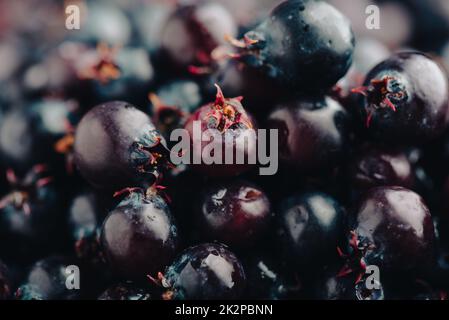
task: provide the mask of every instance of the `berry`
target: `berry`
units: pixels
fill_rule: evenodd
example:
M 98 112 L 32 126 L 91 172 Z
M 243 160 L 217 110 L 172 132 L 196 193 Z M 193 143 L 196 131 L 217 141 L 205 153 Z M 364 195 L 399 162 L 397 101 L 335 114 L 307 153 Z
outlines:
M 320 98 L 294 100 L 280 105 L 268 116 L 267 126 L 271 129 L 277 129 L 279 133 L 279 159 L 285 166 L 300 172 L 307 172 L 333 168 L 344 156 L 350 131 L 350 119 L 348 114 L 338 102 L 328 97 Z
M 155 1 L 147 2 L 144 6 L 136 5 L 131 12 L 131 19 L 135 24 L 136 30 L 138 37 L 139 44 L 151 53 L 155 53 L 160 48 L 161 33 L 165 22 L 170 16 L 174 9 L 174 5 L 175 3 L 163 1 Z
M 198 210 L 197 218 L 200 226 L 207 238 L 221 242 L 233 247 L 247 247 L 255 244 L 256 241 L 263 236 L 267 229 L 270 221 L 271 215 L 270 201 L 262 190 L 248 182 L 240 181 L 235 181 L 230 183 L 213 185 L 208 188 L 203 192 Z
M 153 66 L 147 53 L 144 49 L 127 47 L 123 48 L 113 47 L 109 47 L 104 44 L 99 44 L 96 49 L 88 49 L 79 56 L 74 66 L 80 81 L 86 89 L 89 94 L 89 104 L 96 104 L 114 100 L 119 100 L 126 99 L 131 103 L 139 105 L 146 102 L 146 95 L 149 89 L 154 76 Z
M 0 300 L 232 300 L 243 299 L 286 300 L 293 299 L 382 300 L 399 299 L 444 300 L 449 298 L 449 165 L 449 78 L 438 62 L 449 64 L 449 16 L 443 6 L 448 0 L 419 1 L 415 0 L 208 0 L 78 1 L 83 6 L 66 6 L 69 1 L 41 0 L 0 2 Z M 199 314 L 208 310 L 183 306 L 182 314 Z M 381 9 L 381 31 L 376 30 L 379 21 L 376 9 Z M 51 26 L 63 22 L 66 9 L 66 28 Z M 397 50 L 408 47 L 430 53 Z
M 89 50 L 85 43 L 69 41 L 63 41 L 39 53 L 37 57 L 27 64 L 26 68 L 20 76 L 23 89 L 23 94 L 29 99 L 44 99 L 47 97 L 58 97 L 68 99 L 75 99 L 82 105 L 85 99 L 88 88 L 82 83 L 78 77 L 76 69 L 76 61 Z
M 27 261 L 55 249 L 59 244 L 57 240 L 60 235 L 59 225 L 61 227 L 63 217 L 60 211 L 61 197 L 52 181 L 52 177 L 48 175 L 46 168 L 42 165 L 37 165 L 29 173 L 22 178 L 16 176 L 12 170 L 7 170 L 7 177 L 11 187 L 8 193 L 2 196 L 0 203 L 0 251 L 3 257 L 8 257 L 15 260 L 22 261 Z
M 124 190 L 124 192 L 130 192 L 105 219 L 101 233 L 101 243 L 109 265 L 116 273 L 128 279 L 141 279 L 148 275 L 161 271 L 164 267 L 170 263 L 176 252 L 179 240 L 176 226 L 166 203 L 156 192 L 152 187 L 144 193 L 143 190 Z
M 23 173 L 31 166 L 44 161 L 54 161 L 58 160 L 54 148 L 54 144 L 60 139 L 67 134 L 72 122 L 76 122 L 77 115 L 76 113 L 77 105 L 72 101 L 65 101 L 57 99 L 42 100 L 36 101 L 25 108 L 13 109 L 4 115 L 0 124 L 0 156 L 5 164 Z
M 404 143 L 408 144 L 428 141 L 441 135 L 446 127 L 446 117 L 449 100 L 449 88 L 447 76 L 440 66 L 424 54 L 417 52 L 401 52 L 395 54 L 372 69 L 367 76 L 363 87 L 352 90 L 363 95 L 361 111 L 365 114 L 366 130 L 373 138 L 391 143 Z
M 238 56 L 239 60 L 252 67 L 263 70 L 266 76 L 275 80 L 281 86 L 286 86 L 296 90 L 318 91 L 323 92 L 332 87 L 347 71 L 351 65 L 354 46 L 354 37 L 348 20 L 336 9 L 324 1 L 302 0 L 284 1 L 272 11 L 269 17 L 253 30 L 246 33 L 242 42 L 232 41 L 240 50 Z
M 375 265 L 379 267 L 381 272 L 385 278 L 394 271 L 398 271 L 404 275 L 410 272 L 420 272 L 431 266 L 434 261 L 434 228 L 430 212 L 419 195 L 405 188 L 392 186 L 374 188 L 367 192 L 356 212 L 350 244 L 353 250 L 353 255 L 358 257 L 362 261 L 361 266 L 368 265 Z
M 96 188 L 110 190 L 119 190 L 129 186 L 150 185 L 154 182 L 161 172 L 168 164 L 168 151 L 165 147 L 163 139 L 157 131 L 148 116 L 131 105 L 125 102 L 114 101 L 96 106 L 83 117 L 76 130 L 74 149 L 75 162 L 82 176 Z
M 102 253 L 100 249 L 99 236 L 102 223 L 104 219 L 106 210 L 102 206 L 96 195 L 92 193 L 85 192 L 77 195 L 73 198 L 69 206 L 68 213 L 69 233 L 70 231 L 73 244 L 73 248 L 77 257 L 94 265 L 98 265 L 102 263 Z
M 201 0 L 197 3 L 181 5 L 175 11 L 167 20 L 161 33 L 161 47 L 163 54 L 166 54 L 173 63 L 183 68 L 191 66 L 196 67 L 209 66 L 214 63 L 212 56 L 212 52 L 220 46 L 226 45 L 225 36 L 227 34 L 235 36 L 237 32 L 237 27 L 233 18 L 225 8 L 217 2 Z
M 285 256 L 303 269 L 307 268 L 311 268 L 310 272 L 316 272 L 318 268 L 322 268 L 327 265 L 337 260 L 337 248 L 340 242 L 344 237 L 345 214 L 344 210 L 335 199 L 326 194 L 318 192 L 313 192 L 300 195 L 296 195 L 286 199 L 281 203 L 279 210 L 279 233 Z
M 245 287 L 246 279 L 242 266 L 235 255 L 231 252 L 223 245 L 209 243 L 200 245 L 186 249 L 167 269 L 164 276 L 161 276 L 162 285 L 167 291 L 163 294 L 163 298 L 168 299 L 196 300 L 210 299 L 214 300 L 225 299 L 239 299 L 243 293 Z
M 98 300 L 120 300 L 131 301 L 140 300 L 151 300 L 150 294 L 145 290 L 136 286 L 133 282 L 126 282 L 124 283 L 119 283 L 110 287 L 101 294 L 98 298 Z
M 23 284 L 16 291 L 15 295 L 17 300 L 55 300 L 53 299 L 64 300 L 73 298 L 78 294 L 74 293 L 78 290 L 69 290 L 66 285 L 67 274 L 66 273 L 66 268 L 72 264 L 71 260 L 67 258 L 58 256 L 53 256 L 37 261 L 31 268 L 27 275 Z
M 409 189 L 414 187 L 415 175 L 413 168 L 405 153 L 398 150 L 386 150 L 379 148 L 374 148 L 370 146 L 364 149 L 349 166 L 350 174 L 350 179 L 357 190 L 367 190 L 373 187 L 380 186 L 401 186 Z
M 188 120 L 185 127 L 189 134 L 191 140 L 192 150 L 191 159 L 194 164 L 192 168 L 211 177 L 223 177 L 236 176 L 250 169 L 253 165 L 250 160 L 255 157 L 257 142 L 253 120 L 243 107 L 241 103 L 242 97 L 226 99 L 221 90 L 217 85 L 217 93 L 215 101 L 199 108 Z M 243 164 L 238 164 L 238 160 L 237 155 L 244 155 Z M 233 155 L 232 163 L 229 162 L 225 155 Z M 199 124 L 199 132 L 195 132 L 195 124 Z M 201 164 L 197 164 L 195 159 L 202 159 Z M 209 141 L 202 136 L 208 134 Z M 207 162 L 202 156 L 206 154 Z M 221 150 L 221 155 L 217 150 Z
M 104 2 L 88 2 L 85 9 L 87 14 L 81 28 L 75 32 L 70 32 L 67 34 L 69 39 L 93 44 L 102 43 L 106 43 L 112 45 L 125 45 L 131 41 L 132 31 L 132 26 L 125 12 L 124 13 L 116 3 Z

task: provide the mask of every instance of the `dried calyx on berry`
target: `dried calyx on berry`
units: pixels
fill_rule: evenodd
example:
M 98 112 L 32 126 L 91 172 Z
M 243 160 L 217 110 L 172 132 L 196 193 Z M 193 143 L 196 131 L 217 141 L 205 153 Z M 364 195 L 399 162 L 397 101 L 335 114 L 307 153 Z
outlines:
M 115 193 L 115 197 L 126 195 L 108 215 L 103 224 L 101 232 L 101 244 L 106 260 L 113 271 L 119 275 L 131 279 L 142 279 L 149 273 L 154 273 L 163 268 L 172 260 L 178 248 L 179 238 L 176 224 L 164 197 L 159 193 L 165 188 L 158 185 L 154 185 L 147 189 L 139 188 L 126 188 Z
M 9 194 L 5 195 L 0 201 L 0 210 L 3 210 L 10 206 L 22 212 L 26 215 L 31 215 L 30 199 L 38 197 L 40 189 L 52 182 L 53 178 L 46 175 L 47 171 L 47 167 L 44 165 L 37 165 L 22 179 L 18 178 L 12 169 L 7 169 L 7 180 L 11 186 L 12 190 Z
M 345 264 L 338 273 L 336 277 L 343 277 L 347 276 L 351 274 L 355 274 L 355 284 L 357 284 L 363 280 L 366 276 L 366 263 L 364 259 L 366 252 L 375 246 L 372 244 L 361 243 L 358 238 L 357 234 L 354 230 L 350 232 L 349 246 L 350 252 L 347 254 L 342 251 L 340 247 L 337 247 L 337 251 L 340 257 L 345 259 Z
M 121 75 L 120 67 L 118 65 L 115 60 L 119 47 L 110 47 L 105 43 L 99 43 L 96 51 L 91 55 L 86 55 L 84 59 L 80 60 L 80 64 L 77 69 L 78 77 L 81 79 L 85 79 L 98 80 L 101 84 L 106 84 L 111 81 L 118 79 Z
M 210 111 L 202 120 L 206 122 L 208 129 L 216 129 L 223 133 L 224 132 L 229 129 L 252 129 L 253 126 L 248 116 L 243 112 L 241 102 L 244 97 L 229 98 L 231 99 L 225 98 L 221 88 L 216 84 L 217 92 L 215 102 L 210 105 Z
M 154 176 L 157 181 L 162 173 L 165 169 L 173 168 L 173 164 L 170 161 L 169 151 L 163 143 L 159 131 L 153 128 L 149 128 L 140 136 L 138 140 L 134 141 L 130 148 L 130 158 L 138 173 L 145 174 L 150 174 Z
M 381 109 L 388 108 L 395 112 L 397 111 L 397 105 L 402 104 L 407 102 L 409 95 L 407 89 L 406 81 L 400 74 L 395 76 L 386 76 L 381 79 L 372 79 L 369 84 L 370 85 L 352 89 L 351 92 L 360 94 L 366 97 L 367 102 L 365 107 L 367 112 L 366 125 L 369 128 L 373 114 L 376 110 Z
M 367 265 L 365 259 L 367 252 L 375 248 L 374 244 L 360 241 L 356 232 L 350 230 L 349 249 L 348 253 L 343 252 L 340 247 L 337 247 L 337 251 L 339 255 L 344 260 L 344 264 L 335 277 L 338 279 L 343 279 L 351 282 L 346 284 L 350 289 L 349 294 L 353 292 L 351 296 L 359 300 L 384 300 L 384 294 L 382 285 L 378 279 L 374 279 L 375 283 L 371 288 L 365 285 L 371 273 L 367 273 Z
M 255 126 L 252 118 L 241 105 L 242 97 L 230 98 L 225 98 L 222 91 L 217 84 L 217 92 L 215 101 L 201 107 L 194 112 L 186 123 L 185 128 L 188 132 L 190 137 L 191 143 L 194 147 L 190 155 L 192 159 L 193 168 L 204 173 L 209 176 L 217 177 L 236 176 L 249 169 L 256 164 L 255 161 L 247 161 L 243 163 L 237 161 L 237 155 L 243 155 L 245 159 L 255 159 L 257 144 L 257 136 L 255 133 Z M 226 156 L 226 155 L 234 156 L 231 163 Z M 205 160 L 200 163 L 195 162 L 195 158 Z M 207 138 L 197 139 L 203 136 Z M 202 148 L 196 148 L 199 144 Z M 200 129 L 202 132 L 195 132 Z
M 374 67 L 367 75 L 363 86 L 352 90 L 353 93 L 363 94 L 363 99 L 358 99 L 359 104 L 358 113 L 365 118 L 365 129 L 371 138 L 392 144 L 414 144 L 426 142 L 436 138 L 442 134 L 446 128 L 449 97 L 449 84 L 446 73 L 441 66 L 423 53 L 412 51 L 397 52 Z

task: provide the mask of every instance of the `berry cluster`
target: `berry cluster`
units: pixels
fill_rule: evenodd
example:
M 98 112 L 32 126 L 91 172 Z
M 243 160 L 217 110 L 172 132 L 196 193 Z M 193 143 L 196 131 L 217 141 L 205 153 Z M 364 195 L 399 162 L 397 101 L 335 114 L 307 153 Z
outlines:
M 390 17 L 381 29 L 368 31 L 357 15 L 363 16 L 370 1 L 306 0 L 210 0 L 126 2 L 86 0 L 81 30 L 65 30 L 63 2 L 48 0 L 0 2 L 0 259 L 0 300 L 98 299 L 103 300 L 208 299 L 339 299 L 362 300 L 405 299 L 446 299 L 449 288 L 449 86 L 445 65 L 449 68 L 449 17 L 442 8 L 444 1 L 377 1 L 382 13 Z M 260 175 L 261 161 L 239 163 L 239 154 L 247 160 L 262 148 L 258 129 L 276 132 L 277 141 L 269 140 L 266 150 L 275 151 L 275 175 Z M 191 148 L 178 148 L 171 136 L 183 131 Z M 67 287 L 67 269 L 79 270 L 81 281 L 72 280 L 77 290 Z M 202 134 L 214 131 L 212 142 L 203 140 Z M 19 11 L 28 13 L 29 20 L 14 18 Z M 215 162 L 202 161 L 206 149 Z M 173 156 L 187 159 L 189 163 L 175 163 Z M 403 29 L 388 23 L 397 19 Z

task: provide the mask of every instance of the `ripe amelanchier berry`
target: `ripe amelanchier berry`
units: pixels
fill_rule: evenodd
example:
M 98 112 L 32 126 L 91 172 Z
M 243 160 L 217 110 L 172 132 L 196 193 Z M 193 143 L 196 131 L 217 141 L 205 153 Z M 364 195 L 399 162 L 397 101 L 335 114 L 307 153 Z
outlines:
M 431 140 L 442 134 L 446 127 L 449 102 L 449 87 L 447 75 L 439 65 L 427 56 L 418 52 L 401 52 L 395 54 L 372 69 L 368 74 L 363 87 L 355 88 L 353 92 L 362 94 L 365 98 L 361 99 L 360 111 L 365 115 L 366 129 L 373 138 L 390 143 L 404 143 L 408 144 L 424 142 Z
M 268 228 L 272 213 L 271 214 L 270 202 L 265 193 L 259 188 L 245 181 L 234 181 L 236 182 L 222 183 L 210 186 L 203 192 L 200 203 L 198 207 L 197 218 L 199 226 L 205 236 L 211 240 L 215 240 L 234 247 L 248 247 L 253 245 L 264 235 Z
M 214 243 L 207 243 L 186 249 L 167 269 L 164 275 L 159 273 L 157 281 L 165 290 L 162 297 L 166 299 L 186 300 L 197 299 L 201 300 L 208 299 L 216 300 L 223 299 L 237 299 L 241 297 L 244 291 L 246 283 L 246 277 L 242 266 L 237 257 L 222 244 Z
M 148 275 L 154 274 L 164 269 L 174 257 L 178 248 L 179 238 L 176 225 L 165 200 L 156 193 L 158 187 L 154 186 L 145 191 L 141 189 L 126 189 L 117 193 L 118 197 L 124 192 L 129 193 L 105 219 L 101 233 L 101 242 L 108 264 L 114 272 L 128 279 L 143 279 Z
M 10 258 L 16 261 L 28 262 L 33 259 L 52 252 L 60 244 L 52 240 L 55 237 L 62 231 L 59 227 L 65 216 L 61 212 L 61 203 L 63 199 L 61 192 L 57 189 L 52 176 L 50 175 L 47 167 L 43 165 L 36 165 L 24 176 L 18 176 L 11 170 L 7 170 L 7 179 L 10 187 L 7 193 L 1 196 L 0 201 L 0 251 L 3 258 Z
M 355 218 L 352 224 L 352 229 L 349 242 L 351 251 L 348 256 L 344 253 L 340 252 L 343 257 L 347 257 L 349 261 L 341 271 L 341 275 L 354 272 L 364 274 L 367 265 L 377 265 L 385 278 L 393 274 L 399 279 L 400 272 L 404 276 L 410 273 L 416 273 L 423 272 L 435 262 L 435 238 L 433 222 L 429 210 L 419 195 L 405 188 L 392 186 L 374 188 L 368 191 L 363 198 L 356 212 Z
M 378 186 L 401 186 L 407 188 L 413 188 L 415 184 L 415 173 L 412 165 L 407 157 L 406 153 L 399 150 L 377 148 L 369 145 L 360 150 L 355 159 L 348 164 L 348 175 L 355 188 L 360 191 L 369 189 Z
M 211 54 L 217 47 L 226 45 L 225 37 L 226 33 L 235 36 L 237 32 L 237 26 L 233 18 L 226 8 L 217 2 L 200 0 L 194 3 L 181 4 L 167 20 L 161 32 L 161 46 L 163 53 L 168 55 L 170 60 L 179 66 L 186 69 L 189 67 L 193 70 L 207 66 L 209 66 L 215 62 Z
M 74 150 L 75 163 L 82 176 L 96 188 L 115 191 L 128 187 L 144 185 L 152 185 L 157 179 L 165 168 L 169 167 L 169 152 L 163 139 L 147 115 L 133 106 L 125 102 L 115 101 L 96 106 L 83 117 L 77 128 L 75 137 Z
M 351 65 L 355 42 L 349 21 L 333 6 L 324 1 L 304 0 L 297 0 L 293 1 L 286 1 L 277 6 L 265 20 L 254 29 L 246 33 L 241 41 L 230 40 L 240 50 L 235 57 L 246 64 L 257 69 L 263 70 L 265 76 L 273 79 L 281 86 L 285 86 L 301 92 L 308 91 L 317 91 L 324 92 L 335 84 L 347 71 Z
M 345 212 L 343 208 L 335 199 L 328 195 L 320 192 L 310 192 L 300 195 L 296 195 L 283 200 L 279 209 L 279 217 L 278 230 L 285 258 L 291 261 L 297 265 L 302 269 L 311 267 L 316 271 L 336 261 L 338 257 L 336 250 L 345 233 Z
M 319 97 L 317 98 L 303 98 L 289 101 L 284 103 L 280 103 L 268 117 L 267 124 L 270 129 L 277 129 L 279 133 L 279 157 L 281 162 L 287 167 L 296 171 L 304 173 L 318 172 L 324 169 L 333 169 L 343 157 L 348 144 L 351 123 L 349 115 L 337 101 L 328 97 Z

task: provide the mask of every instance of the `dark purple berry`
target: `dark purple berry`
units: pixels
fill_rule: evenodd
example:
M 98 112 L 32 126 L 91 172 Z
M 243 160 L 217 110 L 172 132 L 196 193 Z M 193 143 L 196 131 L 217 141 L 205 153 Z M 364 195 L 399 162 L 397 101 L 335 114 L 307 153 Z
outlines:
M 54 160 L 56 155 L 54 144 L 68 133 L 71 121 L 76 122 L 76 114 L 77 104 L 72 101 L 66 101 L 55 99 L 44 100 L 36 101 L 25 108 L 12 109 L 12 110 L 3 115 L 0 125 L 0 156 L 5 164 L 21 172 L 26 171 L 31 166 L 43 162 Z
M 178 247 L 178 236 L 177 229 L 166 202 L 160 196 L 156 194 L 154 189 L 150 189 L 145 193 L 141 190 L 130 190 L 130 194 L 111 211 L 104 222 L 101 233 L 101 243 L 109 265 L 115 272 L 127 279 L 141 279 L 161 271 L 169 264 L 175 255 Z
M 255 133 L 256 128 L 250 115 L 246 112 L 241 103 L 242 97 L 227 99 L 217 85 L 217 93 L 215 102 L 205 105 L 194 112 L 187 122 L 184 128 L 188 131 L 191 141 L 191 158 L 192 168 L 211 177 L 223 177 L 236 176 L 252 168 L 256 162 L 250 163 L 251 158 L 255 159 L 257 144 L 257 137 Z M 239 154 L 244 156 L 243 164 L 238 164 L 237 157 Z M 233 156 L 230 164 L 226 156 L 230 154 Z M 208 164 L 202 155 L 206 155 L 207 160 L 214 163 Z M 215 149 L 221 150 L 221 154 L 215 154 Z M 201 164 L 195 163 L 196 159 L 200 159 Z M 195 125 L 199 128 L 199 132 L 195 132 Z M 201 136 L 208 135 L 209 141 Z
M 279 136 L 279 157 L 281 162 L 288 167 L 300 172 L 304 172 L 317 171 L 323 169 L 330 169 L 336 166 L 345 154 L 350 131 L 350 119 L 348 114 L 338 102 L 328 97 L 320 98 L 294 100 L 280 105 L 268 116 L 267 126 L 271 129 L 277 129 Z
M 337 248 L 340 242 L 344 238 L 345 232 L 345 212 L 338 202 L 330 196 L 326 194 L 318 192 L 312 192 L 287 198 L 281 203 L 279 211 L 279 233 L 285 257 L 302 268 L 311 268 L 315 271 L 337 260 Z
M 373 138 L 391 143 L 415 143 L 428 141 L 441 135 L 446 127 L 449 98 L 449 86 L 446 74 L 440 66 L 424 54 L 417 52 L 400 52 L 379 64 L 367 74 L 364 87 L 354 89 L 353 92 L 359 93 L 363 95 L 362 111 L 365 115 L 366 129 Z
M 166 299 L 173 299 L 190 300 L 195 299 L 202 300 L 237 299 L 241 297 L 245 288 L 246 279 L 244 271 L 237 257 L 224 246 L 220 244 L 214 244 L 210 243 L 192 247 L 186 250 L 169 266 L 161 280 L 162 286 L 167 289 L 163 296 Z
M 181 4 L 167 20 L 161 32 L 161 47 L 163 52 L 168 55 L 169 59 L 177 65 L 184 68 L 191 66 L 198 67 L 209 66 L 214 63 L 212 56 L 213 51 L 219 47 L 227 44 L 225 40 L 225 35 L 235 36 L 237 32 L 237 27 L 233 18 L 227 10 L 219 3 L 212 1 L 205 1 L 201 0 L 196 3 Z
M 229 182 L 231 183 L 217 184 L 209 187 L 203 192 L 197 214 L 199 225 L 206 237 L 211 240 L 215 240 L 234 247 L 247 247 L 255 244 L 257 240 L 261 238 L 267 230 L 272 214 L 269 200 L 263 191 L 259 188 L 249 183 L 242 181 Z
M 357 190 L 365 190 L 379 186 L 401 186 L 410 189 L 414 187 L 415 179 L 415 172 L 406 154 L 398 150 L 391 150 L 366 146 L 349 166 L 350 178 L 353 184 Z
M 357 210 L 350 243 L 354 254 L 359 256 L 362 261 L 361 266 L 374 264 L 379 267 L 382 274 L 386 276 L 393 271 L 405 274 L 409 272 L 420 272 L 431 266 L 434 261 L 434 227 L 429 210 L 419 195 L 402 187 L 389 186 L 374 188 L 368 191 Z
M 15 294 L 16 299 L 21 300 L 59 300 L 72 299 L 74 296 L 79 295 L 79 291 L 75 289 L 71 290 L 67 288 L 66 283 L 68 274 L 66 273 L 67 267 L 72 265 L 72 261 L 68 258 L 57 256 L 53 256 L 41 260 L 37 262 L 32 266 L 27 275 L 24 282 L 17 290 Z
M 96 104 L 114 100 L 121 100 L 125 99 L 131 103 L 139 105 L 147 102 L 146 97 L 154 77 L 154 70 L 148 54 L 144 49 L 127 47 L 123 48 L 111 47 L 100 43 L 96 49 L 89 49 L 82 52 L 76 61 L 75 68 L 80 82 L 87 88 L 86 90 L 89 94 L 90 104 Z
M 332 87 L 347 71 L 351 65 L 354 46 L 354 38 L 349 21 L 334 7 L 323 1 L 304 0 L 284 1 L 272 11 L 269 17 L 262 22 L 259 26 L 245 34 L 241 42 L 232 41 L 240 50 L 238 59 L 251 67 L 263 70 L 266 77 L 274 79 L 281 86 L 285 86 L 302 91 L 324 91 Z
M 48 173 L 45 166 L 41 165 L 36 165 L 28 174 L 23 177 L 19 177 L 11 170 L 7 170 L 7 178 L 11 186 L 9 192 L 1 197 L 0 204 L 0 251 L 3 257 L 7 257 L 19 261 L 28 261 L 49 252 L 59 246 L 60 227 L 64 218 L 61 210 L 61 196 L 57 190 L 52 178 Z
M 111 190 L 119 190 L 129 186 L 148 185 L 152 184 L 168 164 L 168 151 L 165 147 L 162 138 L 147 115 L 126 102 L 114 101 L 97 106 L 86 114 L 77 127 L 74 146 L 75 154 L 75 163 L 84 178 L 97 188 Z

